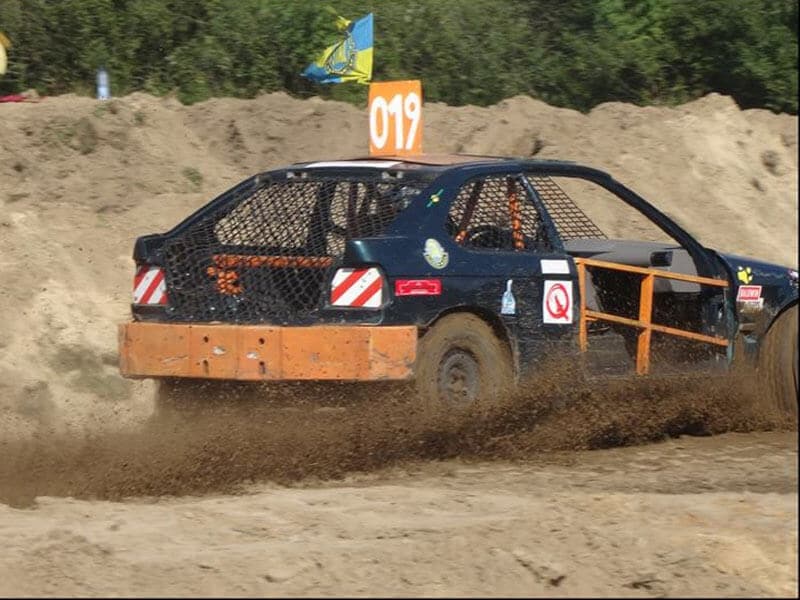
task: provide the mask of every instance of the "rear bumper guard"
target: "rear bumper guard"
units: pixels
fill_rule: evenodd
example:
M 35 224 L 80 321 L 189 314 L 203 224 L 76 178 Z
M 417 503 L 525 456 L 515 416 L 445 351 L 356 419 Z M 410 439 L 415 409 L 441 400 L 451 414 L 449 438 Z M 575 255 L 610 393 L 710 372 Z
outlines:
M 413 326 L 364 326 L 326 325 L 303 327 L 213 324 L 186 324 L 139 322 L 129 322 L 118 325 L 120 373 L 127 378 L 168 377 L 182 377 L 250 381 L 289 380 L 404 380 L 412 377 L 417 345 L 417 328 Z

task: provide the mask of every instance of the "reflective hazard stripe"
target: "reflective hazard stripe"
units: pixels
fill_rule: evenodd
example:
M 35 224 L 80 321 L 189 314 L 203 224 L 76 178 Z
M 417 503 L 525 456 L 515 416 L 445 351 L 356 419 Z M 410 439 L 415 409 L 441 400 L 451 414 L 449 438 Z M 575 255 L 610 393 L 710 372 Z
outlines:
M 134 278 L 133 304 L 148 304 L 153 305 L 166 304 L 167 300 L 165 279 L 163 270 L 158 267 L 143 266 L 139 268 Z
M 380 307 L 383 301 L 383 282 L 380 272 L 377 268 L 357 269 L 344 268 L 337 271 L 333 279 L 331 289 L 331 302 L 332 306 L 356 307 L 375 308 Z

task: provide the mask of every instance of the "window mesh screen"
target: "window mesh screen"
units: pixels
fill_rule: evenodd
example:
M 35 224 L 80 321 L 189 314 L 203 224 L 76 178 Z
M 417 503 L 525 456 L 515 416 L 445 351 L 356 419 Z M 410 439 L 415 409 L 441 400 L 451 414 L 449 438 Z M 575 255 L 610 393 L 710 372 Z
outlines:
M 346 240 L 380 235 L 426 184 L 420 181 L 384 180 L 376 174 L 355 179 L 329 178 L 302 178 L 263 182 L 237 195 L 218 209 L 170 237 L 163 248 L 169 304 L 166 312 L 169 319 L 182 321 L 265 322 L 278 324 L 301 322 L 322 306 L 331 272 L 342 257 Z
M 575 203 L 554 180 L 546 176 L 529 176 L 528 179 L 540 197 L 554 223 L 556 229 L 563 241 L 575 239 L 605 239 L 606 235 L 599 228 Z

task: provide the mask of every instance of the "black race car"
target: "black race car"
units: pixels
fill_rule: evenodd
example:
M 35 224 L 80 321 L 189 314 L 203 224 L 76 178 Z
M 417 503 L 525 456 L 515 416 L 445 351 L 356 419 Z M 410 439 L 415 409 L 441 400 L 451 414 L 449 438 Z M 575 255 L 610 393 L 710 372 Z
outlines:
M 166 381 L 187 378 L 257 381 L 300 380 L 412 380 L 422 397 L 452 408 L 486 401 L 549 358 L 580 359 L 593 371 L 647 373 L 664 368 L 726 369 L 735 356 L 753 360 L 765 371 L 773 401 L 784 410 L 796 414 L 798 275 L 793 269 L 711 251 L 664 214 L 604 172 L 569 162 L 458 155 L 424 155 L 302 163 L 255 175 L 216 198 L 168 232 L 139 237 L 134 250 L 136 269 L 131 321 L 120 325 L 121 372 L 127 377 L 152 377 Z M 632 212 L 624 224 L 653 227 L 664 239 L 640 241 L 608 238 L 592 213 L 612 224 L 620 206 Z M 601 194 L 612 198 L 618 208 L 598 204 Z M 584 202 L 577 202 L 573 189 L 583 190 Z

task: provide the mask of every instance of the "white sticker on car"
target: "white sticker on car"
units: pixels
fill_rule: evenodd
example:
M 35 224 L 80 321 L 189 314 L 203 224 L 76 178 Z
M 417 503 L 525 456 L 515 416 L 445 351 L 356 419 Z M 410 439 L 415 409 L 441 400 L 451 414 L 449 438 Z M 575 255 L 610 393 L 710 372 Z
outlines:
M 543 301 L 543 322 L 546 324 L 555 324 L 564 325 L 573 323 L 573 294 L 571 281 L 558 281 L 546 280 L 544 284 Z
M 569 274 L 569 265 L 567 260 L 561 259 L 541 259 L 541 268 L 542 274 Z
M 509 279 L 506 283 L 506 287 L 501 299 L 501 314 L 506 315 L 516 315 L 516 302 L 512 290 L 513 280 Z

